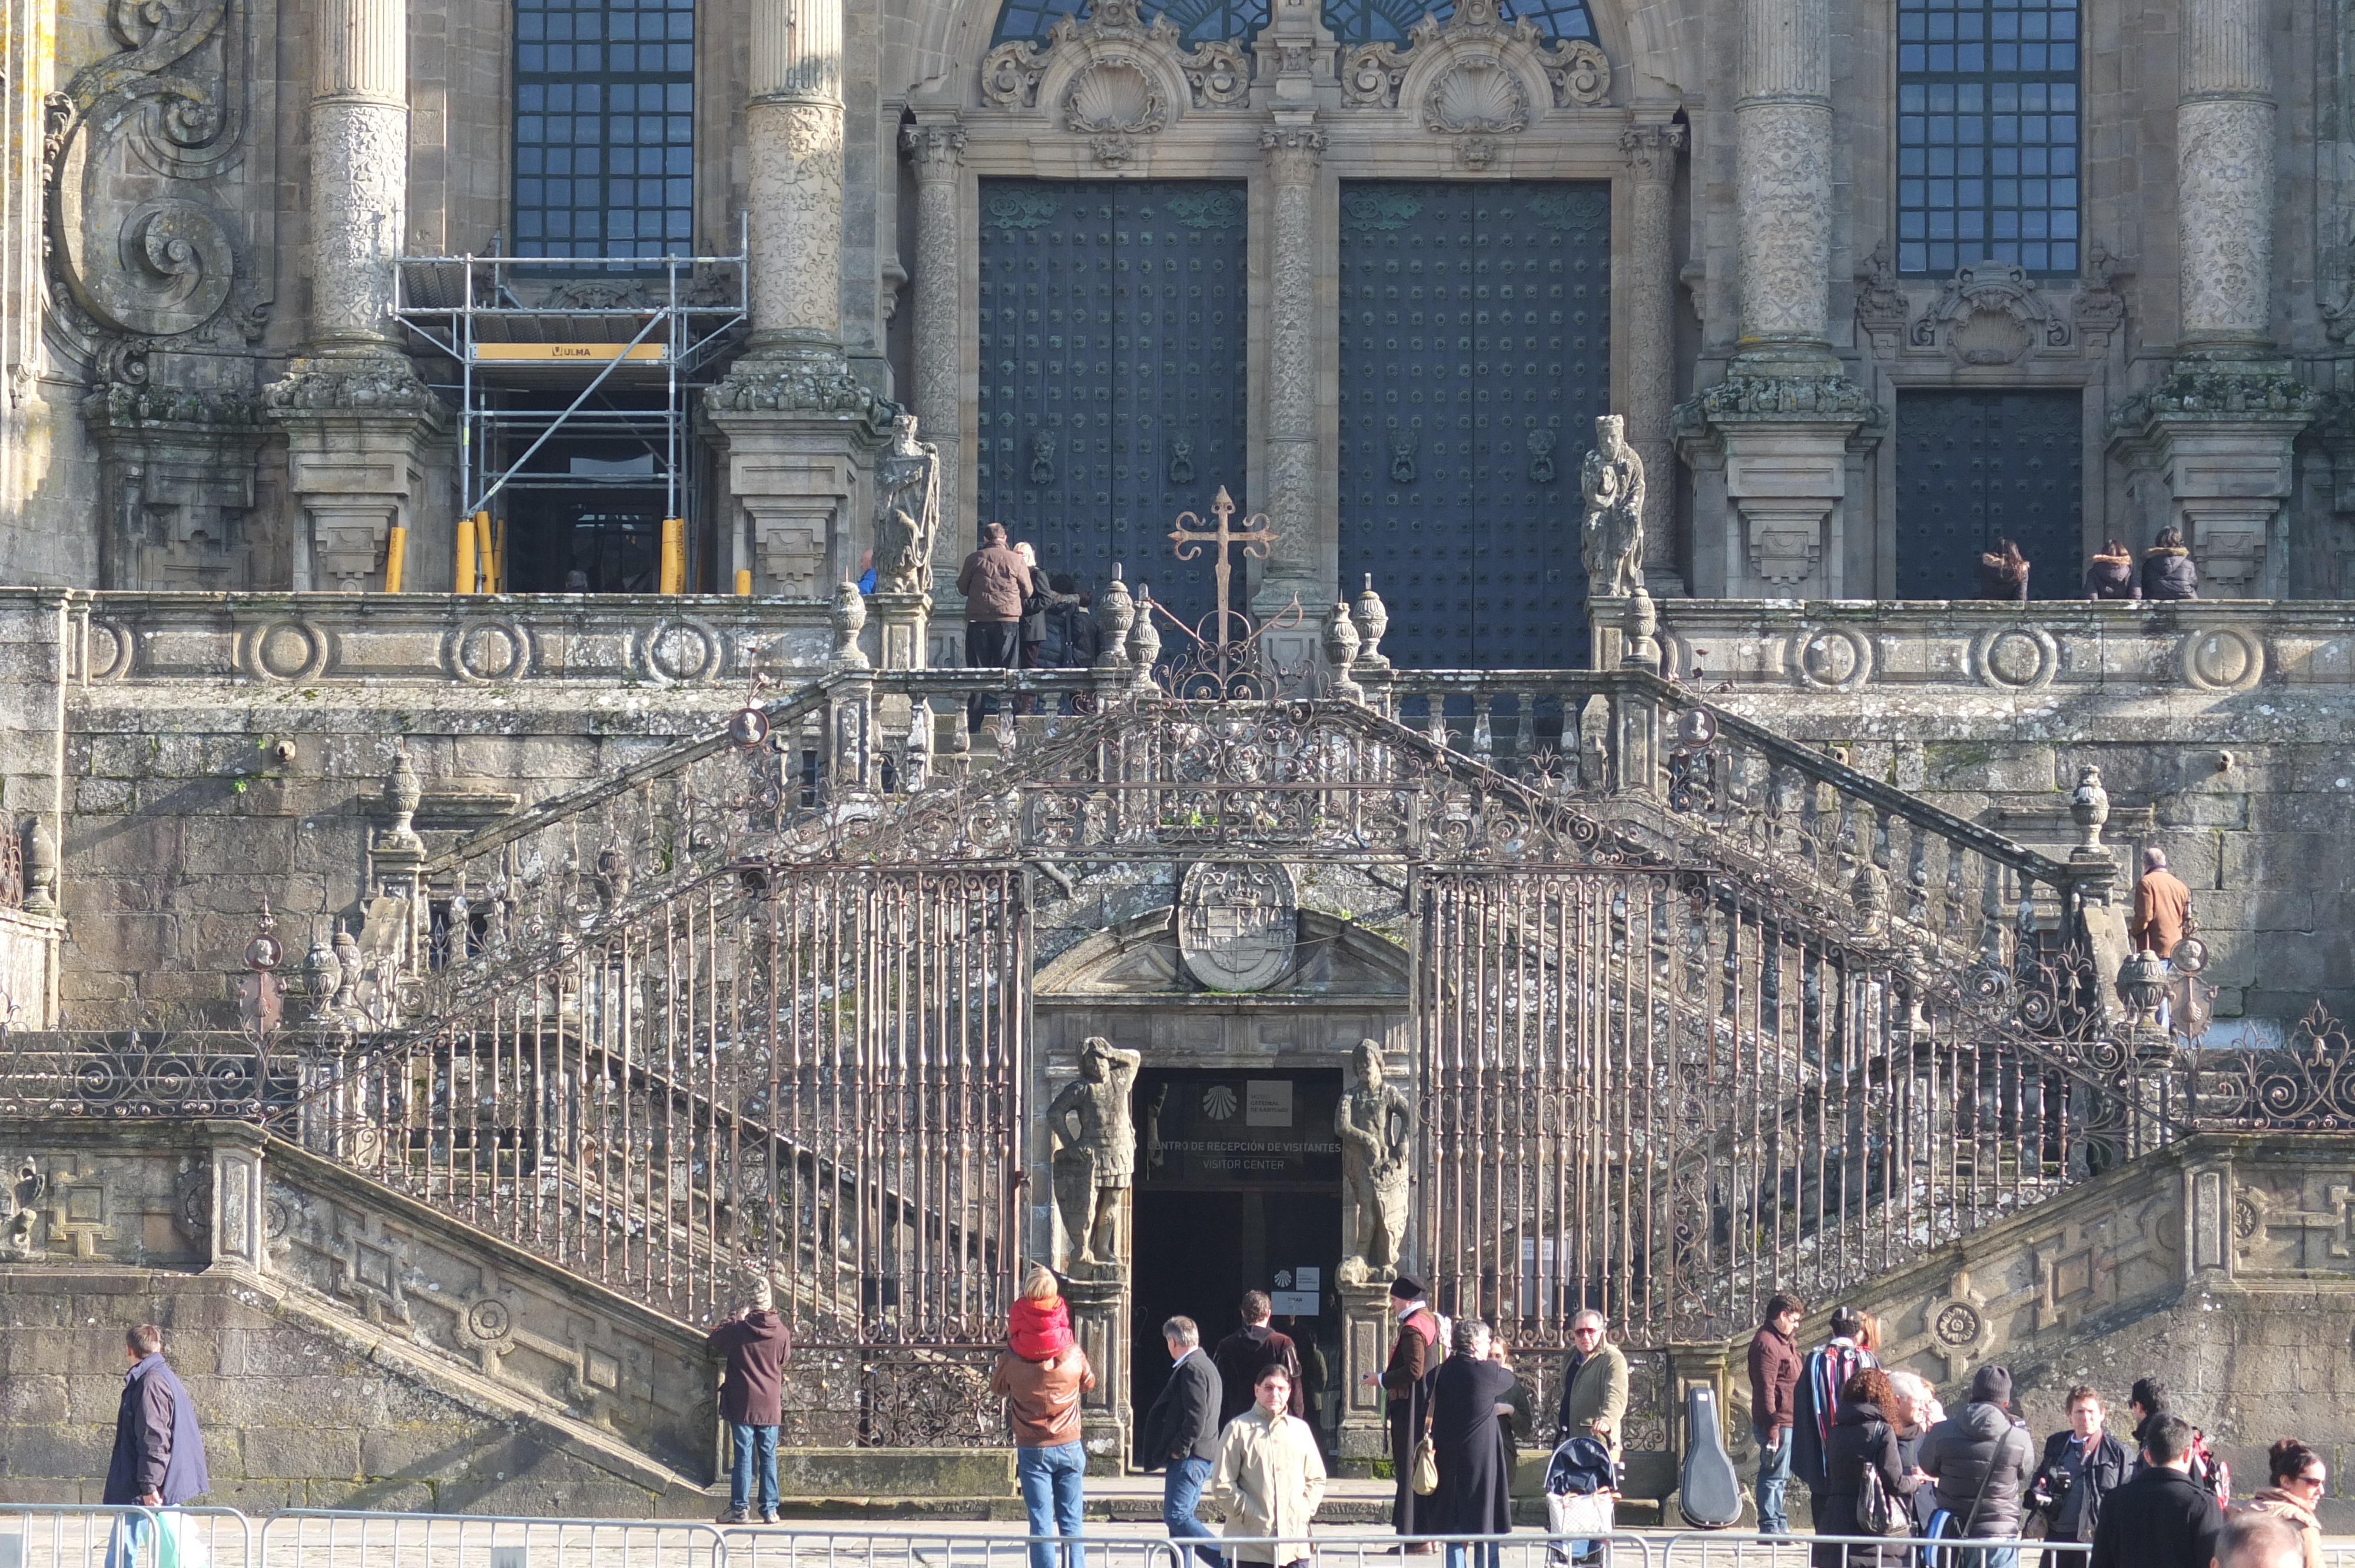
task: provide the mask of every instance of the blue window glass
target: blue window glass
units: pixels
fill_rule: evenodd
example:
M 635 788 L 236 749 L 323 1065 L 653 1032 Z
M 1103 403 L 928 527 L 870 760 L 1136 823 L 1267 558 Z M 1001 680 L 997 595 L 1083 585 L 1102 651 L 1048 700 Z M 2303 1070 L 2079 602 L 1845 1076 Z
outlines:
M 2079 96 L 2077 0 L 1898 0 L 1898 270 L 1904 274 L 1946 275 L 1984 260 L 2022 267 L 2033 274 L 2073 276 L 2080 270 L 2077 170 Z
M 691 250 L 693 131 L 693 0 L 517 0 L 514 252 L 526 256 L 655 258 Z M 677 178 L 641 180 L 634 175 L 667 172 Z
M 1453 0 L 1324 0 L 1323 21 L 1344 45 L 1373 41 L 1404 41 L 1409 29 L 1429 14 L 1444 20 L 1453 14 Z M 1219 39 L 1252 37 L 1269 22 L 1267 0 L 1156 0 L 1146 12 L 1164 14 L 1188 45 Z M 1584 0 L 1503 0 L 1501 11 L 1508 23 L 1523 18 L 1533 21 L 1546 37 L 1592 40 L 1596 37 Z M 1014 40 L 1044 41 L 1052 24 L 1066 13 L 1084 14 L 1086 6 L 1076 0 L 1005 0 L 992 43 Z

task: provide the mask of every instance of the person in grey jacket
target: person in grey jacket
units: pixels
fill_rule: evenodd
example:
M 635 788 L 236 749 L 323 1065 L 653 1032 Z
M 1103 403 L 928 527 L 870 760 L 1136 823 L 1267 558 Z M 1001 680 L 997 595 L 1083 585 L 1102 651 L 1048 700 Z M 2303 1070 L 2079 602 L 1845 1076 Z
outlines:
M 1956 1534 L 1980 1540 L 2017 1540 L 2021 1531 L 2029 1478 L 2035 1467 L 2035 1444 L 2024 1425 L 2009 1415 L 2012 1380 L 2007 1368 L 1990 1364 L 1975 1372 L 1965 1410 L 1933 1427 L 1923 1442 L 1917 1460 L 1918 1467 L 1934 1481 L 1937 1506 L 1954 1516 Z M 2016 1568 L 2017 1547 L 1990 1548 L 1963 1557 L 1969 1568 Z

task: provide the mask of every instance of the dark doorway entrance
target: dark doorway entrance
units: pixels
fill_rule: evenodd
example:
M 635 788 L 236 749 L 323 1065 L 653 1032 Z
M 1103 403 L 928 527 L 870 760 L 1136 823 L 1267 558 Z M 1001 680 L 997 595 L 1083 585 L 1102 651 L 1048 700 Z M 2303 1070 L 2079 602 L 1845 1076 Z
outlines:
M 1146 1071 L 1135 1090 L 1140 1144 L 1135 1194 L 1133 1405 L 1137 1431 L 1166 1382 L 1170 1362 L 1159 1330 L 1169 1316 L 1185 1314 L 1200 1325 L 1206 1351 L 1241 1325 L 1236 1307 L 1245 1290 L 1267 1291 L 1275 1308 L 1274 1325 L 1300 1342 L 1305 1372 L 1314 1380 L 1321 1362 L 1324 1390 L 1338 1393 L 1342 1345 L 1334 1277 L 1340 1262 L 1342 1204 L 1338 1143 L 1331 1128 L 1343 1082 L 1338 1070 Z M 1312 1423 L 1326 1438 L 1320 1410 L 1312 1407 Z
M 2074 391 L 1997 392 L 1904 390 L 1897 397 L 1898 530 L 1895 588 L 1900 599 L 1965 599 L 1975 595 L 1977 558 L 2001 535 L 2013 538 L 2030 563 L 2030 593 L 2035 599 L 2079 598 L 2084 567 L 2081 492 L 2083 439 L 2081 393 Z

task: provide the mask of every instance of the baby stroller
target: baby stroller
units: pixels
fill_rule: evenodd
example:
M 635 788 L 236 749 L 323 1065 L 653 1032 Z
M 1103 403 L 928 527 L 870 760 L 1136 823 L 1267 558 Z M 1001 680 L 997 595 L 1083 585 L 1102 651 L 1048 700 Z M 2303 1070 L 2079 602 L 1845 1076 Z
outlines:
M 1613 1532 L 1620 1476 L 1604 1444 L 1591 1436 L 1579 1436 L 1561 1443 L 1549 1462 L 1544 1486 L 1550 1537 L 1548 1568 L 1573 1568 L 1573 1564 L 1601 1563 L 1605 1538 Z

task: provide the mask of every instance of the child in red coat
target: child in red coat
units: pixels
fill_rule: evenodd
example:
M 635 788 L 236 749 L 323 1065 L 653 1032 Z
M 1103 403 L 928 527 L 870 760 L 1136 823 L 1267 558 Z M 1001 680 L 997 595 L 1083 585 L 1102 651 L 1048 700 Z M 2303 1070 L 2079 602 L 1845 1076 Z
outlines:
M 1054 1359 L 1073 1346 L 1068 1306 L 1060 1295 L 1055 1277 L 1046 1268 L 1033 1263 L 1025 1277 L 1020 1297 L 1014 1302 L 1009 1314 L 1009 1345 L 1014 1354 L 1027 1361 L 1043 1361 Z

